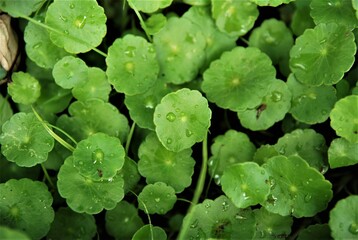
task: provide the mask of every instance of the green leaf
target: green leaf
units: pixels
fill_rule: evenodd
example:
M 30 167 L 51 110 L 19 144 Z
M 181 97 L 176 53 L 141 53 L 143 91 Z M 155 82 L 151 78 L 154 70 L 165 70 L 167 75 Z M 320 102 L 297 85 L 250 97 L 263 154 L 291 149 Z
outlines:
M 316 225 L 311 225 L 304 229 L 300 231 L 298 236 L 297 240 L 317 239 L 325 240 L 329 240 L 333 239 L 331 236 L 331 231 L 328 224 L 314 224 Z
M 139 208 L 144 211 L 148 214 L 154 214 L 154 213 L 163 215 L 173 208 L 174 205 L 177 200 L 177 198 L 175 194 L 175 190 L 171 187 L 162 182 L 158 182 L 146 185 L 142 190 L 138 196 Z
M 358 20 L 358 1 L 356 0 L 352 0 L 352 4 L 353 8 L 355 11 L 355 15 Z
M 337 138 L 332 141 L 330 146 L 328 150 L 328 159 L 330 167 L 331 168 L 335 168 L 353 165 L 358 163 L 358 143 L 352 143 L 343 138 Z
M 16 18 L 22 16 L 28 16 L 35 11 L 39 9 L 42 5 L 44 1 L 42 0 L 33 0 L 29 1 L 17 0 L 0 0 L 0 7 L 1 11 L 7 12 L 11 16 Z
M 12 179 L 4 183 L 0 184 L 0 208 L 0 220 L 1 224 L 16 229 L 20 229 L 32 239 L 40 239 L 46 235 L 50 228 L 50 225 L 54 218 L 54 212 L 51 206 L 53 201 L 52 197 L 45 184 L 37 181 L 33 181 L 29 179 L 23 178 L 24 179 L 16 180 Z
M 243 209 L 236 208 L 232 202 L 225 196 L 220 196 L 214 200 L 206 199 L 202 203 L 195 205 L 190 213 L 186 215 L 183 222 L 183 226 L 188 226 L 188 230 L 182 239 L 248 239 L 252 239 L 255 231 L 255 221 L 253 212 L 249 208 Z
M 157 53 L 157 56 L 160 67 L 160 74 L 169 82 L 176 84 L 180 84 L 194 80 L 204 62 L 205 58 L 205 51 L 206 43 L 205 38 L 200 28 L 189 20 L 185 18 L 172 17 L 168 19 L 166 26 L 161 31 L 154 35 L 153 40 L 155 49 Z
M 256 48 L 248 47 L 249 48 L 237 47 L 229 52 L 224 52 L 219 60 L 213 61 L 208 69 L 204 72 L 203 76 L 204 80 L 202 84 L 202 89 L 206 94 L 208 99 L 222 108 L 229 109 L 233 111 L 244 110 L 248 108 L 255 108 L 260 104 L 263 97 L 268 94 L 268 90 L 267 86 L 275 77 L 276 72 L 268 56 Z
M 87 66 L 85 62 L 79 58 L 71 56 L 66 56 L 57 62 L 54 66 L 52 73 L 56 83 L 60 86 L 65 89 L 70 89 L 76 86 L 77 86 L 81 85 L 85 83 L 89 75 L 89 71 Z
M 215 138 L 214 142 L 211 146 L 211 151 L 212 155 L 209 159 L 208 164 L 209 169 L 208 170 L 209 173 L 214 179 L 217 184 L 220 184 L 220 180 L 223 173 L 226 168 L 230 168 L 233 164 L 237 163 L 246 162 L 252 161 L 256 148 L 254 144 L 250 140 L 248 136 L 244 133 L 236 131 L 232 129 L 227 131 L 224 135 L 220 135 Z
M 177 193 L 181 192 L 192 183 L 192 179 L 191 178 L 194 172 L 195 160 L 191 157 L 192 151 L 191 149 L 185 149 L 179 152 L 168 151 L 159 141 L 157 137 L 154 133 L 150 133 L 141 144 L 138 151 L 139 160 L 138 163 L 138 169 L 141 175 L 145 177 L 147 183 L 163 182 L 174 188 Z
M 241 208 L 246 208 L 246 207 L 264 203 L 266 199 L 270 192 L 270 186 L 267 184 L 268 180 L 268 176 L 265 170 L 256 163 L 252 162 L 246 162 L 244 163 L 238 163 L 226 168 L 222 176 L 221 181 L 223 191 L 233 203 L 236 207 Z
M 289 54 L 289 51 L 293 45 L 294 41 L 291 31 L 287 28 L 284 22 L 273 18 L 264 21 L 261 26 L 254 29 L 250 35 L 249 40 L 249 45 L 252 47 L 256 47 L 258 48 L 269 56 L 274 64 L 277 64 L 281 59 L 288 58 Z
M 1 150 L 2 153 L 9 161 L 14 162 L 19 166 L 30 167 L 47 160 L 48 154 L 52 149 L 54 145 L 54 140 L 43 127 L 33 113 L 27 113 L 20 112 L 12 116 L 2 127 L 3 132 L 0 136 Z
M 0 183 L 5 182 L 11 179 L 16 179 L 27 178 L 32 179 L 34 180 L 39 179 L 41 169 L 39 165 L 37 165 L 33 167 L 20 167 L 16 164 L 7 160 L 1 153 L 0 155 L 0 167 L 1 171 L 0 178 Z
M 250 0 L 250 1 L 255 3 L 260 6 L 268 6 L 275 7 L 282 4 L 287 4 L 295 0 Z
M 291 94 L 286 83 L 280 80 L 272 80 L 267 87 L 269 90 L 267 96 L 263 97 L 262 101 L 260 105 L 252 109 L 248 109 L 241 111 L 237 112 L 238 117 L 242 126 L 254 131 L 267 129 L 272 126 L 277 122 L 283 119 L 289 110 L 291 106 Z
M 89 240 L 93 239 L 96 233 L 96 225 L 94 216 L 86 214 L 82 214 L 74 212 L 68 208 L 61 207 L 56 212 L 54 221 L 51 226 L 51 228 L 47 236 L 48 239 L 58 240 L 65 239 L 78 239 Z
M 156 58 L 156 54 L 152 44 L 147 42 L 144 38 L 128 34 L 122 38 L 117 39 L 108 50 L 108 56 L 106 59 L 108 80 L 114 87 L 116 91 L 124 93 L 127 95 L 133 95 L 143 93 L 153 86 L 157 78 L 159 70 L 159 66 Z
M 260 165 L 261 165 L 269 160 L 271 157 L 280 155 L 276 149 L 275 150 L 275 146 L 270 145 L 266 144 L 268 145 L 261 145 L 256 151 L 252 160 Z
M 106 222 L 105 224 L 107 232 L 116 239 L 130 240 L 136 231 L 144 225 L 143 220 L 139 217 L 138 212 L 135 206 L 125 201 L 120 201 L 114 209 L 107 211 L 105 217 Z
M 29 22 L 26 27 L 24 33 L 24 40 L 26 44 L 25 47 L 27 56 L 39 66 L 43 68 L 53 68 L 56 62 L 68 54 L 63 48 L 59 48 L 58 46 L 54 45 L 50 39 L 48 31 L 44 28 L 32 22 Z M 44 18 L 42 16 L 35 19 L 38 21 L 43 22 Z
M 333 109 L 330 114 L 331 123 L 331 127 L 335 130 L 337 135 L 346 139 L 352 143 L 358 143 L 358 95 L 352 95 L 341 99 L 336 103 Z
M 280 154 L 288 157 L 293 155 L 298 156 L 304 159 L 310 166 L 315 168 L 322 173 L 326 171 L 327 165 L 326 158 L 327 148 L 326 144 L 325 139 L 321 134 L 317 133 L 312 129 L 297 129 L 289 133 L 285 134 L 283 137 L 279 138 L 277 142 L 274 146 L 275 150 Z
M 291 156 L 287 157 L 283 156 L 275 156 L 270 159 L 262 166 L 267 172 L 270 177 L 271 192 L 266 202 L 263 206 L 270 212 L 279 214 L 285 216 L 291 215 L 297 218 L 313 216 L 326 208 L 328 203 L 331 199 L 333 194 L 331 188 L 332 188 L 332 184 L 324 178 L 322 174 L 315 169 L 311 167 L 301 158 L 297 156 Z
M 334 208 L 330 211 L 329 222 L 329 226 L 331 230 L 331 236 L 335 239 L 355 239 L 358 233 L 358 195 L 352 195 L 338 201 Z
M 40 97 L 41 87 L 37 79 L 33 77 L 29 74 L 24 72 L 16 72 L 12 74 L 12 81 L 8 86 L 8 91 L 9 95 L 13 98 L 11 99 L 17 103 L 19 103 L 29 105 L 33 103 Z
M 316 0 L 312 0 L 310 5 L 311 9 L 311 15 L 316 25 L 323 23 L 329 23 L 333 22 L 338 24 L 343 25 L 351 29 L 352 29 L 358 26 L 358 20 L 355 15 L 355 12 L 350 1 L 342 0 L 330 0 L 324 1 Z
M 156 13 L 158 14 L 152 14 L 145 22 L 146 29 L 147 33 L 153 35 L 159 32 L 165 26 L 167 22 L 167 18 L 161 13 Z
M 49 30 L 50 38 L 53 42 L 53 43 L 71 53 L 77 53 L 86 52 L 98 46 L 101 42 L 106 33 L 106 16 L 104 13 L 104 9 L 98 5 L 97 1 L 93 0 L 80 1 L 72 0 L 69 1 L 55 0 L 48 8 L 45 21 L 48 26 L 56 30 L 57 31 Z
M 283 216 L 267 211 L 265 208 L 261 207 L 262 208 L 253 210 L 255 216 L 256 222 L 256 233 L 254 239 L 275 239 L 286 238 L 291 232 L 291 227 L 293 223 L 293 220 L 291 216 Z
M 1 111 L 0 118 L 0 135 L 2 132 L 2 127 L 4 123 L 12 117 L 13 113 L 12 109 L 6 97 L 5 99 L 0 93 L 0 113 Z
M 138 171 L 137 163 L 133 160 L 126 156 L 124 164 L 120 171 L 118 173 L 124 180 L 124 192 L 127 193 L 135 188 L 141 177 Z
M 306 29 L 315 27 L 315 24 L 311 16 L 310 17 L 310 12 L 311 10 L 309 6 L 311 2 L 312 1 L 301 0 L 297 0 L 294 2 L 296 9 L 292 15 L 292 19 L 290 24 L 290 28 L 291 28 L 293 33 L 297 36 L 302 35 Z
M 215 20 L 217 26 L 219 30 L 233 36 L 237 37 L 245 35 L 253 26 L 259 14 L 256 4 L 248 1 L 234 1 L 228 0 L 222 1 L 212 0 L 212 16 Z
M 154 122 L 156 129 L 157 136 L 164 147 L 171 151 L 177 152 L 192 147 L 197 142 L 202 141 L 205 137 L 210 126 L 211 110 L 209 109 L 207 100 L 203 97 L 199 91 L 195 90 L 190 90 L 186 88 L 183 88 L 175 92 L 170 93 L 163 97 L 161 102 L 156 106 L 154 114 Z
M 75 98 L 81 101 L 84 101 L 88 99 L 95 98 L 101 99 L 106 102 L 107 102 L 109 98 L 109 94 L 111 90 L 111 87 L 108 81 L 104 71 L 99 68 L 95 67 L 91 67 L 93 68 L 88 68 L 88 75 L 85 82 L 80 84 L 76 84 L 72 90 L 72 93 Z
M 338 25 L 335 23 L 330 23 L 328 24 L 319 24 L 313 29 L 307 29 L 302 35 L 297 38 L 295 43 L 290 52 L 290 68 L 299 82 L 304 84 L 318 86 L 323 84 L 327 85 L 331 85 L 336 83 L 343 78 L 344 73 L 350 69 L 354 62 L 354 56 L 357 48 L 354 42 L 354 34 L 344 26 Z
M 313 124 L 325 122 L 328 118 L 330 113 L 333 108 L 336 101 L 337 101 L 336 92 L 335 88 L 332 86 L 327 86 L 323 85 L 319 86 L 311 86 L 303 84 L 298 81 L 292 73 L 288 78 L 287 83 L 288 87 L 292 94 L 292 106 L 289 112 L 290 112 L 295 119 L 301 122 L 309 124 Z
M 117 173 L 123 166 L 125 153 L 124 149 L 119 139 L 114 137 L 109 136 L 103 133 L 95 133 L 86 139 L 79 142 L 73 152 L 73 162 L 74 166 L 78 169 L 79 173 L 83 176 L 94 181 L 98 181 L 105 180 L 112 181 L 113 178 Z
M 166 232 L 160 227 L 154 226 L 148 224 L 142 227 L 133 235 L 132 240 L 154 240 L 152 239 L 159 240 L 166 240 L 167 238 Z
M 183 0 L 184 3 L 189 4 L 195 6 L 203 6 L 210 5 L 211 1 L 212 0 Z
M 0 239 L 5 240 L 14 240 L 12 239 L 21 240 L 30 240 L 30 238 L 25 234 L 21 231 L 19 230 L 15 230 L 8 227 L 2 226 L 0 226 Z
M 112 178 L 111 181 L 94 181 L 81 175 L 76 167 L 74 166 L 73 157 L 68 157 L 65 161 L 63 165 L 62 165 L 58 174 L 58 178 L 57 185 L 60 196 L 65 198 L 68 206 L 74 211 L 79 213 L 96 214 L 105 209 L 109 210 L 115 208 L 116 204 L 122 200 L 124 196 L 124 192 L 123 188 L 124 182 L 122 178 L 118 176 Z
M 147 13 L 152 13 L 160 9 L 166 8 L 172 4 L 172 0 L 158 0 L 152 1 L 134 0 L 129 0 L 128 3 L 131 8 L 136 9 L 139 11 L 141 11 Z

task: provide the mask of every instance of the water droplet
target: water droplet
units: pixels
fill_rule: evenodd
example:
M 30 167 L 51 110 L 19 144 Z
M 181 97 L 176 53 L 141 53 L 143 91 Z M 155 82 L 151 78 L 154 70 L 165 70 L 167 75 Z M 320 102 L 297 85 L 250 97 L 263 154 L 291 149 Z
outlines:
M 70 9 L 74 9 L 75 7 L 74 3 L 70 3 L 69 5 Z
M 42 43 L 38 43 L 34 45 L 33 48 L 33 49 L 37 49 L 42 46 Z
M 67 18 L 65 16 L 61 15 L 60 15 L 59 19 L 65 22 L 67 22 Z
M 160 198 L 155 198 L 155 202 L 159 203 L 160 202 Z
M 350 233 L 357 235 L 358 233 L 358 224 L 356 223 L 352 223 L 349 227 L 349 229 L 348 229 Z
M 82 165 L 84 164 L 83 161 L 78 161 L 80 162 L 77 164 Z
M 113 178 L 109 178 L 108 181 L 109 182 L 113 182 Z
M 101 163 L 103 162 L 104 158 L 104 152 L 100 149 L 96 149 L 96 150 L 92 152 L 92 159 L 94 164 L 98 162 Z
M 240 215 L 241 214 L 236 214 L 235 217 L 235 219 L 240 220 L 242 220 L 247 219 L 245 217 Z
M 220 175 L 216 174 L 214 176 L 214 180 L 217 185 L 220 185 L 221 183 L 221 179 Z
M 85 25 L 87 20 L 87 16 L 83 16 L 81 15 L 79 16 L 75 19 L 74 24 L 77 28 L 82 29 Z
M 67 35 L 69 35 L 69 31 L 67 30 L 66 30 L 63 32 Z
M 308 194 L 306 194 L 304 198 L 304 200 L 306 203 L 310 201 L 312 199 L 312 195 Z
M 171 144 L 172 143 L 172 139 L 171 138 L 167 138 L 167 142 L 166 140 L 167 144 Z
M 150 45 L 147 49 L 148 52 L 150 53 L 154 53 L 155 51 L 155 49 L 151 46 Z
M 277 102 L 281 101 L 282 97 L 282 93 L 275 91 L 273 92 L 272 93 L 271 98 L 273 102 Z
M 172 112 L 170 112 L 166 115 L 166 119 L 171 122 L 175 121 L 176 117 L 176 115 Z
M 298 63 L 297 63 L 293 65 L 293 67 L 298 68 L 304 71 L 306 71 L 307 70 L 305 65 Z
M 198 220 L 196 219 L 190 226 L 190 228 L 196 228 L 198 225 Z
M 320 44 L 323 44 L 327 42 L 327 39 L 322 39 L 320 42 Z
M 286 152 L 286 145 L 282 145 L 284 146 L 281 146 L 278 152 L 280 153 L 278 154 L 284 155 Z
M 188 129 L 186 129 L 186 136 L 189 137 L 193 135 L 193 132 Z
M 129 46 L 125 49 L 124 54 L 128 57 L 135 57 L 135 53 L 136 47 L 132 46 Z
M 154 108 L 154 103 L 150 101 L 148 101 L 147 103 L 146 101 L 145 108 L 152 109 Z
M 229 207 L 229 204 L 225 201 L 223 201 L 222 205 L 222 209 L 223 211 L 227 211 Z
M 204 207 L 205 205 L 205 208 L 210 208 L 211 207 L 210 203 L 206 202 L 208 203 L 205 203 Z

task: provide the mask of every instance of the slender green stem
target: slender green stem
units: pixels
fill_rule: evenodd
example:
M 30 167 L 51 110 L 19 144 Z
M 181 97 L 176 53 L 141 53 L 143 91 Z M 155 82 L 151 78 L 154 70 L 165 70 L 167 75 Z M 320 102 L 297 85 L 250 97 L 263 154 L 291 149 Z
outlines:
M 249 46 L 250 46 L 249 41 L 242 37 L 240 37 L 240 41 L 241 40 Z
M 56 189 L 56 188 L 49 175 L 46 168 L 45 167 L 42 163 L 40 164 L 45 176 L 45 177 L 51 186 L 52 189 Z
M 68 138 L 76 145 L 77 145 L 77 141 L 71 136 L 63 130 L 60 128 L 59 128 L 56 126 L 49 123 L 46 123 L 47 125 L 55 129 L 63 134 Z
M 199 201 L 199 199 L 203 191 L 204 187 L 207 170 L 208 155 L 207 140 L 207 135 L 206 135 L 203 141 L 202 150 L 202 164 L 201 169 L 196 187 L 193 198 L 191 202 L 192 203 L 189 208 L 187 214 L 188 219 L 183 223 L 181 230 L 178 237 L 179 240 L 185 240 L 185 235 L 188 230 L 189 227 L 193 217 L 193 214 L 191 214 L 193 208 Z
M 132 139 L 136 124 L 135 123 L 134 121 L 131 127 L 130 131 L 128 135 L 126 143 L 125 148 L 126 155 L 128 155 L 130 145 L 131 141 L 131 139 Z
M 33 107 L 34 106 L 31 106 L 32 110 L 37 118 L 41 123 L 47 132 L 57 141 L 63 146 L 72 152 L 73 152 L 75 148 L 69 144 L 54 132 L 53 131 L 41 117 Z
M 192 202 L 186 199 L 182 198 L 177 198 L 178 201 L 187 202 L 185 203 L 194 204 Z
M 152 42 L 152 38 L 148 32 L 148 30 L 144 20 L 143 19 L 140 13 L 134 4 L 129 0 L 128 0 L 130 3 L 131 8 L 133 9 L 139 20 L 142 27 L 145 32 L 146 35 L 149 41 Z
M 51 27 L 30 17 L 23 15 L 19 14 L 19 17 L 23 18 L 33 23 L 46 29 L 56 33 L 60 35 L 64 36 L 73 40 L 91 47 L 91 49 L 104 57 L 107 57 L 107 54 L 96 48 L 92 46 L 88 43 L 83 40 L 70 35 L 67 35 L 63 32 L 57 29 Z

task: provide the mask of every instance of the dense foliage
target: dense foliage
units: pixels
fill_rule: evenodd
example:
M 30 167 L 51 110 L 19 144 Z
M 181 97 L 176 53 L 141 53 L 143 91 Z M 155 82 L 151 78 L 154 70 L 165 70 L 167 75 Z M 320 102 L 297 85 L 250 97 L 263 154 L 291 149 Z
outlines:
M 243 1 L 221 0 L 31 0 L 0 0 L 0 126 L 0 239 L 261 239 L 358 239 L 358 66 L 355 58 L 358 34 L 358 0 L 251 0 Z

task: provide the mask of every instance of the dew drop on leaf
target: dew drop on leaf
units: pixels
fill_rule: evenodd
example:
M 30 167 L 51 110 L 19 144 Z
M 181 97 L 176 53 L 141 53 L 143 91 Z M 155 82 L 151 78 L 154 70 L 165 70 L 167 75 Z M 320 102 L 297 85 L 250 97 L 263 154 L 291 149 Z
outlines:
M 186 136 L 189 137 L 193 135 L 193 132 L 188 129 L 186 129 Z
M 222 204 L 222 209 L 223 211 L 227 211 L 229 207 L 229 205 L 225 200 Z
M 159 203 L 160 202 L 160 198 L 155 198 L 155 202 Z
M 135 53 L 136 47 L 132 46 L 128 46 L 125 50 L 124 54 L 128 57 L 135 57 Z
M 190 226 L 190 228 L 196 228 L 198 225 L 198 220 L 196 219 Z
M 281 101 L 282 98 L 282 94 L 279 92 L 275 91 L 273 92 L 272 93 L 271 98 L 273 102 L 277 102 Z
M 304 198 L 304 200 L 306 203 L 310 201 L 312 199 L 312 195 L 308 194 L 306 194 Z
M 167 144 L 171 144 L 172 143 L 172 139 L 171 138 L 167 138 L 167 142 L 166 140 Z
M 74 24 L 77 28 L 82 29 L 85 25 L 87 20 L 87 16 L 83 16 L 81 15 L 79 16 L 75 19 Z
M 39 49 L 37 48 L 41 47 L 42 43 L 38 43 L 34 45 L 33 48 L 34 49 Z
M 66 22 L 67 22 L 67 18 L 62 15 L 61 14 L 59 18 L 63 21 Z
M 352 223 L 349 227 L 349 229 L 348 229 L 350 233 L 357 235 L 358 233 L 358 223 Z
M 74 9 L 75 7 L 74 3 L 70 3 L 69 5 L 70 9 Z
M 176 117 L 176 115 L 172 112 L 170 112 L 166 115 L 166 119 L 171 122 L 175 121 Z
M 293 65 L 293 67 L 298 68 L 304 71 L 306 71 L 306 66 L 302 64 L 297 63 Z

